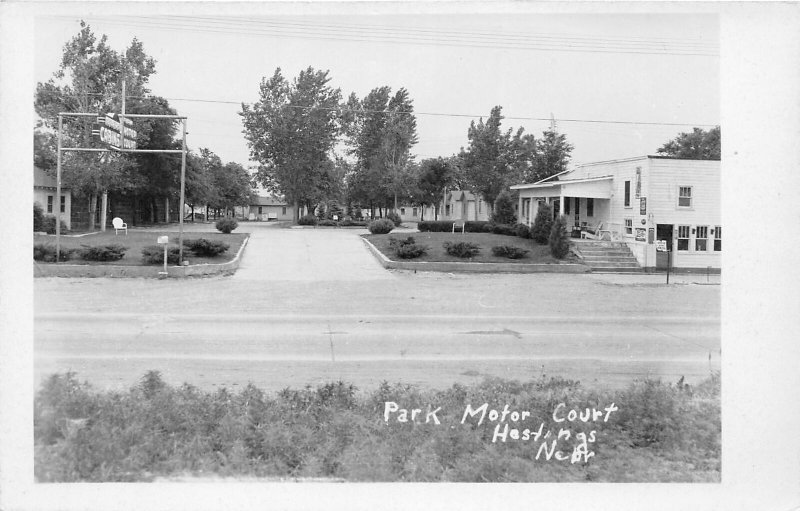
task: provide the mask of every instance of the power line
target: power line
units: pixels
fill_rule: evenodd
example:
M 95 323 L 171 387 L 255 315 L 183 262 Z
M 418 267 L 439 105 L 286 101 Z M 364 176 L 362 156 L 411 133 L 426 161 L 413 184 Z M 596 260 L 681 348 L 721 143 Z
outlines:
M 247 28 L 224 21 L 204 20 L 205 25 L 188 25 L 184 22 L 161 18 L 144 17 L 119 19 L 96 17 L 91 18 L 107 24 L 140 28 L 159 28 L 180 31 L 239 34 L 297 38 L 301 39 L 412 44 L 431 46 L 450 46 L 478 48 L 589 53 L 611 53 L 717 57 L 718 53 L 711 48 L 706 49 L 698 46 L 683 48 L 668 48 L 665 42 L 631 42 L 596 39 L 578 40 L 555 40 L 551 42 L 544 42 L 529 38 L 526 42 L 501 36 L 477 37 L 471 34 L 458 35 L 463 39 L 450 39 L 439 37 L 428 37 L 421 34 L 405 34 L 355 33 L 344 30 L 339 26 L 328 26 L 327 30 L 323 25 L 299 27 L 273 22 L 265 28 L 253 27 Z M 322 28 L 332 33 L 319 33 Z M 618 46 L 608 46 L 612 42 Z M 133 20 L 142 19 L 141 23 Z
M 469 118 L 483 118 L 487 116 L 481 114 L 443 113 L 439 112 L 407 111 L 399 110 L 393 111 L 362 109 L 354 109 L 342 107 L 333 108 L 313 106 L 289 105 L 282 105 L 283 108 L 293 108 L 307 110 L 323 110 L 342 113 L 346 112 L 358 114 L 375 113 L 389 114 L 389 113 L 446 117 Z M 715 127 L 715 124 L 636 121 L 585 119 L 555 118 L 555 121 L 560 122 L 627 125 L 659 126 L 680 126 Z M 162 97 L 171 101 L 180 101 L 242 105 L 242 102 L 219 100 L 211 100 L 191 98 L 178 98 Z M 553 117 L 504 116 L 504 119 L 514 120 L 551 121 Z M 148 96 L 126 96 L 126 99 L 148 99 Z M 101 93 L 85 93 L 89 95 L 105 95 Z

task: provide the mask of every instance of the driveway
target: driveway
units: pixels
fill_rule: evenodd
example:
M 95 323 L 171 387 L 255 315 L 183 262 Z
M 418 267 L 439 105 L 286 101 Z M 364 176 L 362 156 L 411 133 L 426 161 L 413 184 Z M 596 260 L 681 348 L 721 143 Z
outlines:
M 366 229 L 283 228 L 268 224 L 248 226 L 251 237 L 244 251 L 240 266 L 233 277 L 234 281 L 316 281 L 352 281 L 389 280 L 395 278 L 379 264 L 365 246 L 359 235 L 366 233 Z

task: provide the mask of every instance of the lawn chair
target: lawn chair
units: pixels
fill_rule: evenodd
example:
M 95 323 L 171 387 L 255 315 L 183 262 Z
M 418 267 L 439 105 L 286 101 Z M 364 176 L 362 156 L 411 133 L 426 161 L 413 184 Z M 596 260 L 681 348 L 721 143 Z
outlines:
M 588 227 L 587 230 L 581 232 L 581 239 L 601 240 L 603 236 L 603 223 L 601 222 L 593 229 Z
M 127 234 L 127 224 L 123 222 L 122 218 L 116 217 L 111 221 L 115 230 L 115 235 L 117 235 L 119 231 L 124 231 L 126 236 Z
M 457 220 L 453 222 L 452 233 L 456 233 L 456 229 L 460 228 L 463 235 L 465 232 L 465 221 L 463 220 Z

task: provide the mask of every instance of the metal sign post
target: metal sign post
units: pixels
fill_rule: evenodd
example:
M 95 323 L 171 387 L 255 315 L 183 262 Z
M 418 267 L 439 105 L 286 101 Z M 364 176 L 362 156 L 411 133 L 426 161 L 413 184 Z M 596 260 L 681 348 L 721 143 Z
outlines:
M 667 250 L 668 262 L 667 269 L 666 284 L 669 284 L 670 271 L 671 263 L 671 250 Z
M 158 273 L 166 277 L 168 274 L 167 266 L 168 262 L 168 246 L 169 240 L 168 236 L 159 236 L 157 240 L 157 244 L 164 244 L 164 271 Z

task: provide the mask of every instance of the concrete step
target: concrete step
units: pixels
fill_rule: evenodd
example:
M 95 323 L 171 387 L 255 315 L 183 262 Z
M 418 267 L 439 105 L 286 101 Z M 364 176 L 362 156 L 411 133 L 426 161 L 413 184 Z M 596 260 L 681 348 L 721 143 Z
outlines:
M 581 255 L 585 257 L 598 257 L 602 256 L 625 257 L 632 257 L 632 254 L 628 251 L 598 251 L 580 251 Z
M 644 273 L 643 269 L 637 266 L 638 267 L 591 267 L 591 272 L 594 273 Z
M 605 260 L 603 261 L 598 261 L 586 262 L 588 266 L 593 267 L 639 267 L 638 263 L 634 260 L 619 260 L 615 261 L 609 260 Z

